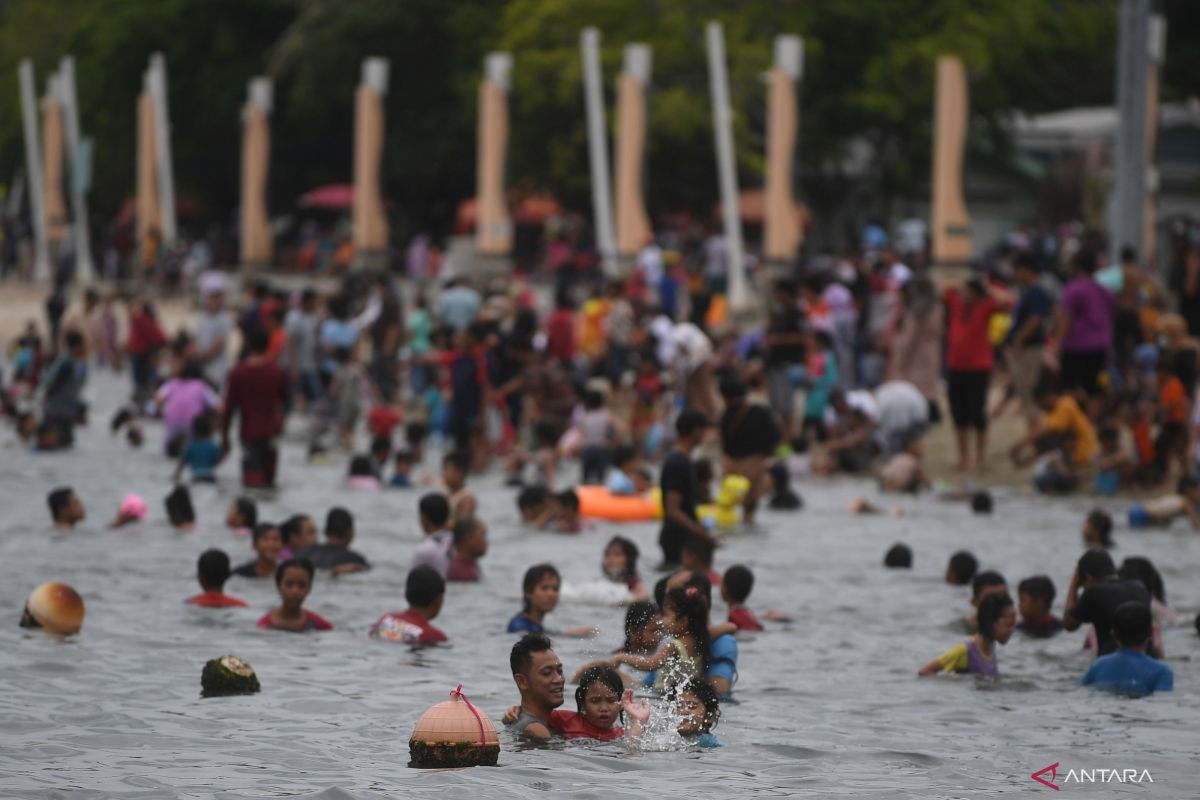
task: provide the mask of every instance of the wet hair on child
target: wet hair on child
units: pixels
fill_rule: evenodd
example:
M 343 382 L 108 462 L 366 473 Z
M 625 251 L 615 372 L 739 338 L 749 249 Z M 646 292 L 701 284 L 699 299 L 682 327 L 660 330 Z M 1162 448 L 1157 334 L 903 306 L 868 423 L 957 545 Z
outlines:
M 906 545 L 902 543 L 896 543 L 886 552 L 884 560 L 884 566 L 888 568 L 911 568 L 913 556 L 911 549 Z
M 685 540 L 681 548 L 681 553 L 692 557 L 698 562 L 699 566 L 705 569 L 711 568 L 715 550 L 713 544 L 707 540 L 692 536 Z
M 215 591 L 221 590 L 231 574 L 230 560 L 227 554 L 219 549 L 210 549 L 202 553 L 197 562 L 197 572 L 199 581 L 204 589 Z
M 1077 568 L 1080 580 L 1087 578 L 1095 578 L 1102 579 L 1113 575 L 1117 572 L 1115 564 L 1107 551 L 1099 549 L 1091 549 L 1084 553 L 1077 562 Z
M 947 581 L 955 585 L 966 585 L 972 582 L 978 568 L 977 559 L 968 551 L 958 551 L 952 555 L 948 564 Z
M 977 514 L 991 514 L 993 510 L 993 499 L 990 493 L 986 491 L 981 490 L 972 493 L 970 503 L 973 512 Z
M 68 506 L 73 493 L 73 489 L 69 487 L 59 487 L 50 492 L 47 497 L 47 502 L 53 519 L 57 520 L 60 515 Z
M 530 609 L 528 597 L 537 587 L 540 583 L 548 577 L 552 577 L 561 584 L 561 576 L 557 569 L 549 563 L 542 563 L 530 567 L 525 573 L 522 584 L 522 591 L 524 602 L 524 610 L 527 614 Z
M 750 569 L 744 565 L 738 564 L 730 567 L 725 571 L 722 584 L 732 603 L 741 604 L 745 602 L 752 590 L 755 579 Z
M 512 674 L 524 674 L 532 667 L 533 653 L 545 652 L 553 649 L 552 641 L 542 633 L 527 633 L 518 640 L 513 646 L 510 653 L 510 667 Z
M 253 500 L 243 496 L 240 496 L 233 501 L 239 517 L 240 517 L 244 526 L 248 528 L 255 528 L 257 521 L 257 507 Z
M 1056 589 L 1051 579 L 1043 574 L 1024 579 L 1018 585 L 1018 594 L 1028 596 L 1036 600 L 1044 602 L 1048 608 L 1052 605 L 1056 594 Z
M 623 575 L 617 577 L 628 579 L 637 576 L 638 572 L 637 568 L 637 564 L 640 553 L 638 548 L 635 543 L 627 538 L 620 536 L 614 536 L 605 547 L 604 554 L 615 547 L 620 549 L 625 558 L 626 564 Z
M 1014 605 L 1012 598 L 1006 593 L 997 592 L 988 595 L 980 602 L 977 616 L 979 633 L 986 638 L 994 638 L 994 627 L 1006 609 Z
M 327 539 L 335 539 L 339 540 L 347 538 L 353 534 L 354 522 L 352 514 L 347 509 L 340 507 L 333 507 L 327 514 L 324 531 Z
M 1149 559 L 1139 556 L 1132 556 L 1124 559 L 1118 572 L 1120 578 L 1137 580 L 1143 584 L 1151 597 L 1161 603 L 1166 604 L 1164 583 L 1160 573 Z
M 580 678 L 575 694 L 578 712 L 583 713 L 588 689 L 595 683 L 599 683 L 612 690 L 619 699 L 624 693 L 624 683 L 619 673 L 612 667 L 605 665 L 594 665 L 585 670 Z M 624 712 L 622 708 L 618 713 L 622 723 L 624 719 Z
M 636 449 L 628 445 L 618 445 L 612 449 L 612 463 L 618 468 L 624 468 L 637 461 L 637 453 Z
M 708 605 L 699 589 L 693 585 L 669 590 L 666 595 L 664 608 L 685 619 L 687 633 L 693 636 L 696 641 L 696 649 L 705 670 L 709 667 L 711 639 L 708 624 Z
M 519 510 L 524 511 L 530 510 L 542 505 L 549 499 L 549 491 L 544 486 L 530 486 L 524 488 L 518 493 L 516 502 Z
M 413 568 L 409 573 L 406 580 L 405 595 L 406 600 L 411 607 L 420 608 L 432 605 L 445 593 L 445 580 L 436 570 L 429 566 L 424 565 Z
M 720 717 L 720 704 L 719 697 L 715 689 L 706 681 L 692 679 L 676 687 L 676 697 L 681 697 L 685 694 L 692 693 L 705 709 L 700 729 L 700 733 L 708 733 L 718 724 Z
M 356 455 L 352 457 L 349 466 L 349 477 L 375 477 L 375 468 L 370 457 L 363 455 Z
M 271 522 L 264 521 L 255 525 L 252 531 L 252 543 L 256 544 L 267 534 L 272 531 L 279 531 L 278 526 Z
M 637 633 L 643 630 L 649 625 L 653 625 L 657 618 L 659 608 L 649 601 L 639 601 L 630 604 L 626 611 L 624 622 L 624 629 L 625 637 L 622 652 L 630 653 L 634 652 L 633 640 Z
M 279 525 L 279 529 L 284 545 L 289 546 L 299 532 L 303 522 L 307 517 L 302 514 L 296 514 L 289 517 Z
M 979 598 L 984 589 L 989 587 L 1006 585 L 1006 581 L 1002 575 L 995 571 L 991 570 L 986 570 L 975 575 L 971 582 L 973 597 Z
M 1134 601 L 1128 601 L 1118 606 L 1113 616 L 1112 631 L 1119 644 L 1125 648 L 1140 648 L 1145 646 L 1152 636 L 1153 628 L 1153 621 L 1151 609 L 1147 605 Z
M 1113 546 L 1112 534 L 1113 522 L 1111 515 L 1105 510 L 1097 508 L 1092 510 L 1087 517 L 1086 523 L 1095 533 L 1102 547 L 1107 549 Z
M 446 525 L 450 516 L 450 509 L 448 499 L 441 493 L 432 492 L 424 495 L 420 498 L 418 505 L 419 515 L 428 521 L 431 525 L 439 529 Z
M 774 493 L 768 504 L 771 509 L 778 510 L 795 510 L 803 507 L 803 500 L 790 488 L 790 473 L 786 464 L 777 461 L 769 467 L 768 472 Z
M 196 516 L 189 490 L 184 486 L 176 486 L 165 499 L 164 502 L 168 518 L 172 525 L 179 526 L 195 523 Z
M 465 475 L 468 472 L 470 461 L 468 454 L 462 451 L 453 451 L 444 455 L 443 462 L 443 466 L 453 466 Z
M 314 577 L 314 567 L 311 561 L 306 558 L 296 557 L 285 561 L 279 564 L 275 573 L 275 582 L 278 587 L 282 583 L 283 577 L 287 570 L 293 568 L 303 569 L 307 573 L 311 584 Z
M 580 507 L 580 503 L 577 493 L 572 489 L 567 489 L 554 494 L 554 500 L 564 508 L 573 513 L 577 513 Z

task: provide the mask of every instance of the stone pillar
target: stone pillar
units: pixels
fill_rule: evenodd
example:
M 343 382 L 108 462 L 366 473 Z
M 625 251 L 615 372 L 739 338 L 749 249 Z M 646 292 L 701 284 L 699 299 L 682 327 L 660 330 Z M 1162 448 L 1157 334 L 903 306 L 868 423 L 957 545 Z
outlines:
M 44 170 L 43 174 L 44 222 L 48 246 L 51 253 L 57 256 L 67 240 L 70 229 L 70 220 L 63 189 L 65 137 L 62 109 L 58 99 L 58 75 L 51 75 L 48 81 L 47 91 L 42 101 L 42 147 Z
M 758 312 L 760 304 L 748 287 L 743 260 L 744 256 L 732 126 L 732 118 L 722 24 L 710 21 L 706 27 L 708 67 L 719 182 L 726 244 L 728 251 L 728 300 L 730 310 L 736 319 L 747 320 Z
M 509 129 L 508 98 L 512 60 L 508 53 L 490 53 L 485 60 L 485 77 L 479 88 L 477 131 L 476 192 L 476 220 L 475 243 L 477 253 L 482 256 L 509 256 L 513 245 L 513 222 L 509 213 L 505 188 L 505 166 Z
M 646 93 L 650 80 L 652 52 L 649 45 L 636 43 L 626 46 L 623 69 L 618 81 L 616 159 L 616 242 L 618 254 L 624 259 L 634 258 L 652 234 L 643 193 L 643 174 L 646 137 Z
M 962 61 L 958 57 L 944 56 L 937 60 L 936 79 L 931 213 L 932 217 L 932 262 L 935 267 L 967 266 L 972 255 L 971 223 L 967 212 L 963 195 L 963 163 L 969 110 L 966 73 Z
M 583 65 L 585 101 L 596 243 L 607 273 L 613 275 L 617 272 L 615 235 L 614 230 L 606 129 L 604 117 L 603 92 L 599 50 L 600 35 L 597 29 L 589 27 L 581 33 L 581 54 Z
M 88 283 L 95 279 L 95 270 L 91 250 L 89 220 L 86 197 L 91 181 L 91 141 L 82 137 L 73 57 L 67 56 L 60 60 L 58 87 L 61 105 L 63 110 L 68 156 L 70 160 L 70 190 L 74 224 L 73 229 L 75 265 L 75 281 L 82 283 Z
M 372 56 L 362 62 L 362 78 L 356 93 L 355 121 L 353 239 L 357 261 L 360 266 L 375 266 L 386 260 L 386 250 L 388 246 L 388 228 L 380 187 L 380 170 L 384 140 L 384 113 L 383 100 L 387 92 L 389 60 Z
M 154 164 L 157 186 L 161 233 L 163 244 L 166 248 L 174 247 L 177 237 L 177 230 L 174 182 L 166 66 L 163 53 L 153 53 L 147 74 L 146 88 L 153 99 L 152 107 L 153 136 L 155 145 Z
M 801 78 L 803 58 L 803 41 L 799 36 L 783 35 L 776 37 L 774 45 L 774 65 L 768 77 L 768 127 L 766 147 L 766 161 L 764 239 L 764 256 L 768 262 L 787 263 L 794 258 L 803 238 L 799 211 L 793 193 L 794 159 L 798 132 L 797 83 Z
M 137 107 L 136 212 L 136 238 L 138 249 L 138 260 L 143 268 L 156 262 L 158 247 L 162 240 L 161 208 L 158 193 L 154 100 L 149 90 L 145 87 L 139 96 Z
M 33 64 L 28 58 L 20 62 L 18 70 L 21 95 L 24 140 L 26 152 L 27 183 L 30 200 L 30 214 L 34 237 L 34 253 L 33 278 L 40 281 L 48 279 L 51 274 L 46 235 L 43 187 L 43 175 L 38 112 Z
M 266 187 L 270 161 L 270 135 L 269 118 L 272 108 L 272 83 L 270 78 L 256 77 L 248 83 L 248 99 L 242 110 L 243 130 L 241 197 L 241 226 L 240 261 L 244 267 L 265 267 L 270 265 L 273 255 L 273 239 L 266 200 Z

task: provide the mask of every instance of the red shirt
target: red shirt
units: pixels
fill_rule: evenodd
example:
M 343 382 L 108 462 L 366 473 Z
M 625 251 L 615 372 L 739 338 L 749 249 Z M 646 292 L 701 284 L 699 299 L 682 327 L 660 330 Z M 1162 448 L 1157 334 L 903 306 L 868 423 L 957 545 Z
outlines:
M 271 361 L 257 361 L 252 359 L 239 364 L 230 372 L 225 404 L 226 408 L 223 423 L 223 432 L 227 435 L 235 414 L 240 414 L 239 438 L 243 441 L 274 438 L 282 432 L 285 406 L 288 395 L 288 382 L 286 374 L 279 365 Z
M 736 625 L 738 630 L 755 631 L 762 631 L 763 627 L 756 617 L 752 610 L 745 606 L 735 606 L 730 608 L 728 617 L 728 621 Z
M 395 427 L 403 422 L 403 416 L 392 407 L 385 405 L 377 405 L 367 415 L 367 425 L 373 436 L 390 437 Z
M 547 350 L 551 356 L 564 361 L 572 360 L 576 353 L 575 321 L 573 312 L 567 309 L 558 309 L 551 314 L 546 323 L 547 341 Z
M 216 591 L 207 591 L 185 601 L 189 604 L 210 608 L 235 607 L 247 607 L 247 603 L 239 599 L 226 595 L 222 592 Z
M 305 626 L 302 631 L 316 630 L 324 631 L 332 629 L 333 625 L 319 615 L 313 612 L 305 610 L 303 612 L 305 619 Z M 272 620 L 271 612 L 267 612 L 257 623 L 257 628 L 270 629 L 277 629 Z
M 989 336 L 990 317 L 999 311 L 999 305 L 991 296 L 977 300 L 968 306 L 957 290 L 948 290 L 945 296 L 948 324 L 946 364 L 949 369 L 961 371 L 990 371 L 993 367 L 993 348 Z
M 450 560 L 446 577 L 447 581 L 470 582 L 478 582 L 481 578 L 481 569 L 476 561 L 470 560 L 454 555 Z
M 146 313 L 131 315 L 127 349 L 131 355 L 138 356 L 147 354 L 166 344 L 166 337 L 158 323 Z
M 409 644 L 432 645 L 449 640 L 447 636 L 410 608 L 401 613 L 391 612 L 382 616 L 371 628 L 370 633 L 372 637 Z
M 1170 423 L 1183 424 L 1187 422 L 1188 412 L 1188 401 L 1183 384 L 1176 375 L 1167 375 L 1161 384 L 1159 392 L 1159 409 L 1163 423 Z
M 553 710 L 550 715 L 549 724 L 550 730 L 568 739 L 585 738 L 591 738 L 606 741 L 621 738 L 625 732 L 622 726 L 614 726 L 608 729 L 600 729 L 585 720 L 583 716 L 577 711 Z

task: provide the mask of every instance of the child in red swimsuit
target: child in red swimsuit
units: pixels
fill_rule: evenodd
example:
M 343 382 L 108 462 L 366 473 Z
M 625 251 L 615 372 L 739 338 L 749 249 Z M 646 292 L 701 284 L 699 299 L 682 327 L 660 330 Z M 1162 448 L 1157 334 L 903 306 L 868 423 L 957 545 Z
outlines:
M 295 558 L 281 563 L 276 571 L 275 580 L 281 599 L 281 605 L 271 610 L 256 623 L 259 628 L 281 630 L 300 633 L 315 630 L 323 631 L 332 629 L 332 625 L 318 614 L 303 609 L 302 605 L 311 590 L 314 572 L 313 564 L 306 558 Z
M 567 739 L 588 738 L 606 741 L 618 739 L 626 735 L 637 736 L 650 713 L 647 701 L 634 702 L 632 690 L 626 690 L 620 675 L 615 669 L 599 664 L 587 669 L 580 678 L 576 693 L 577 711 L 556 710 L 551 712 L 549 727 L 552 732 Z M 628 732 L 622 724 L 627 710 L 632 721 Z

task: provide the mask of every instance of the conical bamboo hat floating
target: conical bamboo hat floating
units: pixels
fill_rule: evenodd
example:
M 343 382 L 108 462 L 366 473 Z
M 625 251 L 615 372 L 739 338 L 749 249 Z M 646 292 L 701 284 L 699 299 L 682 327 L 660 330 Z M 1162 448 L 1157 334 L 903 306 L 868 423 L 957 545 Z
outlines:
M 450 694 L 450 699 L 432 706 L 419 719 L 410 738 L 410 768 L 453 768 L 483 765 L 492 766 L 496 765 L 500 748 L 496 729 L 491 719 L 482 711 L 472 704 L 462 692 L 460 683 Z
M 28 599 L 20 623 L 21 627 L 34 628 L 41 628 L 52 633 L 67 635 L 76 633 L 80 630 L 84 617 L 84 603 L 80 595 L 69 585 L 56 582 L 47 582 L 35 588 Z

